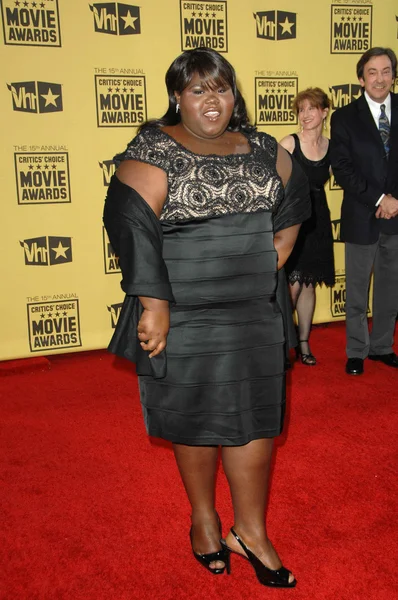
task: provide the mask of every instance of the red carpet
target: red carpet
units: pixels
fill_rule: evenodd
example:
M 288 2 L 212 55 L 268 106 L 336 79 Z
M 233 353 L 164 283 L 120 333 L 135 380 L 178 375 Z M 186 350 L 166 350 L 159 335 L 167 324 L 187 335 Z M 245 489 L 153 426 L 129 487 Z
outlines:
M 51 357 L 49 366 L 16 369 L 14 360 L 8 372 L 3 364 L 1 382 L 2 476 L 0 554 L 0 599 L 5 600 L 254 600 L 279 598 L 301 600 L 392 600 L 397 598 L 397 461 L 396 450 L 397 428 L 398 372 L 379 363 L 366 361 L 363 377 L 350 377 L 344 374 L 344 327 L 340 324 L 314 328 L 311 347 L 320 364 L 314 368 L 296 364 L 289 376 L 288 422 L 284 435 L 278 440 L 269 510 L 269 533 L 286 565 L 293 570 L 299 582 L 294 590 L 275 590 L 259 586 L 249 565 L 237 557 L 232 562 L 232 576 L 211 576 L 191 557 L 188 539 L 189 509 L 168 444 L 146 438 L 136 387 L 136 380 L 129 365 L 102 351 Z M 218 473 L 218 508 L 226 531 L 232 522 L 230 502 L 223 472 Z

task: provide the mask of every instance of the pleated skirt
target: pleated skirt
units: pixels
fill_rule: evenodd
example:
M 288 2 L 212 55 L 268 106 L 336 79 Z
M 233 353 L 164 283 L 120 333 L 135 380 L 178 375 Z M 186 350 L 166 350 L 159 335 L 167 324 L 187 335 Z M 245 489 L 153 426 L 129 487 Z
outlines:
M 150 435 L 186 445 L 243 445 L 255 439 L 275 437 L 282 431 L 285 406 L 284 337 L 282 316 L 275 298 L 277 275 L 277 256 L 273 243 L 272 213 L 265 211 L 231 215 L 199 221 L 173 223 L 163 222 L 164 244 L 163 254 L 166 262 L 176 304 L 171 307 L 171 323 L 167 343 L 167 374 L 162 380 L 144 376 L 139 377 L 140 394 L 147 431 Z

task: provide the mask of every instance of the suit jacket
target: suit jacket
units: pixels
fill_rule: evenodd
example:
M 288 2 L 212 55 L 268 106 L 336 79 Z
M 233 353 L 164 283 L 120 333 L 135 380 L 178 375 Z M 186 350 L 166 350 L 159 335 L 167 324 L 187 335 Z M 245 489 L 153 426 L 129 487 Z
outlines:
M 335 111 L 331 119 L 331 138 L 330 151 L 332 170 L 337 182 L 344 190 L 341 212 L 341 240 L 357 244 L 371 244 L 376 242 L 380 232 L 387 234 L 398 234 L 398 217 L 391 219 L 376 219 L 375 214 L 377 208 L 375 204 L 383 193 L 389 193 L 398 199 L 398 94 L 391 94 L 391 121 L 389 158 L 387 157 L 379 132 L 364 96 Z

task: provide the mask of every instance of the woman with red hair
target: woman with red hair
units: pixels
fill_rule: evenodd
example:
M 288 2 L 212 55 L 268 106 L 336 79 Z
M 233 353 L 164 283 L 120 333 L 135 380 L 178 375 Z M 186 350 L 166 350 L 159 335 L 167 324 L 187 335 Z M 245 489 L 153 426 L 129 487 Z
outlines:
M 293 107 L 297 114 L 300 125 L 300 132 L 289 135 L 282 139 L 280 144 L 292 154 L 300 164 L 309 179 L 312 208 L 312 215 L 301 227 L 294 249 L 286 263 L 285 268 L 288 278 L 293 307 L 297 311 L 299 342 L 297 350 L 303 364 L 310 366 L 316 365 L 316 359 L 309 348 L 309 339 L 315 306 L 315 286 L 323 283 L 328 286 L 333 286 L 335 282 L 332 227 L 324 186 L 330 177 L 329 139 L 324 135 L 330 104 L 329 98 L 322 89 L 315 87 L 300 92 L 294 100 Z

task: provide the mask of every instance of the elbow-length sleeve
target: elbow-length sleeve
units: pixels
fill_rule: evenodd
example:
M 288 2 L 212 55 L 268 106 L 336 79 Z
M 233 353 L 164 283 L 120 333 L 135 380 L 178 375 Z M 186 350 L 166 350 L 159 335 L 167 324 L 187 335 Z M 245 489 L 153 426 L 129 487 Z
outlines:
M 137 326 L 142 310 L 138 297 L 145 296 L 175 302 L 168 276 L 167 268 L 162 255 L 162 230 L 156 215 L 142 197 L 133 189 L 123 183 L 114 175 L 111 181 L 105 203 L 103 221 L 113 248 L 118 256 L 122 274 L 121 286 L 126 295 L 114 334 L 109 346 L 111 352 L 135 362 L 138 375 L 150 375 L 157 379 L 166 375 L 166 350 L 149 360 L 147 352 L 141 348 L 137 334 Z
M 103 219 L 112 247 L 119 258 L 119 262 L 122 273 L 121 287 L 127 295 L 140 296 L 146 296 L 173 301 L 173 297 L 166 267 L 162 254 L 163 239 L 161 226 L 153 210 L 137 192 L 113 176 L 109 188 L 105 203 Z

